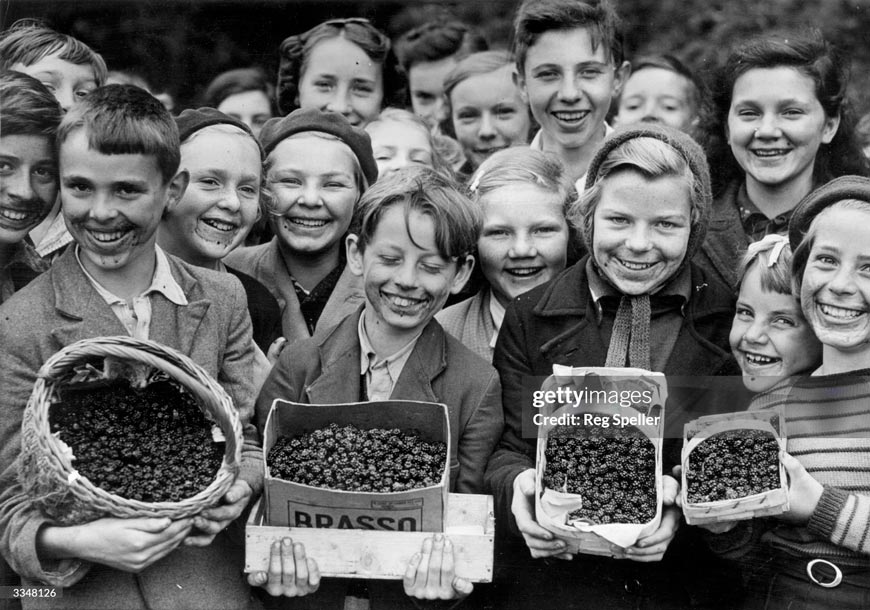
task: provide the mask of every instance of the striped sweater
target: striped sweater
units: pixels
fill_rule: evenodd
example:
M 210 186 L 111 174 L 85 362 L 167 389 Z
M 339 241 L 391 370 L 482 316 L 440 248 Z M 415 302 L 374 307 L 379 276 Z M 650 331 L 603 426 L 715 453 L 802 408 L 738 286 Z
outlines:
M 761 540 L 779 550 L 795 556 L 813 558 L 827 558 L 841 565 L 870 566 L 870 369 L 840 374 L 799 378 L 790 386 L 759 395 L 753 401 L 750 410 L 766 410 L 783 404 L 786 417 L 787 449 L 825 489 L 814 512 L 806 526 L 795 526 L 772 519 L 768 519 L 762 535 L 763 522 L 753 522 L 742 529 L 755 529 L 754 535 L 743 536 L 744 544 L 761 534 Z

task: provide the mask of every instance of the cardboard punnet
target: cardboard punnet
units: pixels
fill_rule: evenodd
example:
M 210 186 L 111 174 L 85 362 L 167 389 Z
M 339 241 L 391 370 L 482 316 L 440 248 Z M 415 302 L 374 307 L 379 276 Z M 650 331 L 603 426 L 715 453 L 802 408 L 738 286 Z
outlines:
M 686 522 L 693 525 L 742 520 L 765 516 L 781 514 L 789 509 L 787 478 L 786 471 L 780 459 L 778 466 L 779 486 L 771 490 L 739 498 L 707 502 L 688 502 L 688 484 L 689 460 L 692 450 L 714 434 L 731 430 L 749 429 L 758 430 L 771 434 L 775 437 L 781 450 L 785 451 L 787 441 L 783 407 L 776 409 L 719 414 L 702 417 L 685 424 L 681 462 L 682 466 L 681 501 Z
M 664 423 L 664 408 L 667 398 L 667 381 L 663 374 L 640 369 L 603 367 L 573 367 L 553 365 L 553 374 L 542 384 L 542 391 L 562 389 L 582 391 L 588 382 L 599 384 L 604 391 L 630 392 L 649 392 L 649 410 L 645 412 L 630 407 L 579 400 L 573 403 L 563 403 L 544 409 L 544 414 L 553 416 L 555 423 L 544 422 L 538 426 L 538 441 L 536 455 L 536 487 L 535 491 L 536 517 L 539 524 L 567 543 L 566 552 L 611 556 L 613 545 L 627 547 L 658 529 L 663 509 L 662 450 Z M 582 503 L 581 496 L 546 489 L 543 484 L 543 476 L 546 465 L 546 449 L 549 432 L 557 428 L 586 428 L 591 425 L 600 426 L 629 420 L 633 422 L 623 424 L 644 433 L 655 448 L 656 513 L 651 521 L 642 524 L 632 523 L 591 524 L 583 521 L 568 522 L 568 513 Z M 586 422 L 585 414 L 590 416 L 592 424 Z
M 437 485 L 403 492 L 381 493 L 355 492 L 320 488 L 284 480 L 271 476 L 269 469 L 265 464 L 265 524 L 275 526 L 429 532 L 442 532 L 446 518 L 449 487 L 450 435 L 447 407 L 442 404 L 414 401 L 392 400 L 357 403 L 310 405 L 276 399 L 271 407 L 266 424 L 264 443 L 264 460 L 280 436 L 296 437 L 326 427 L 332 423 L 342 426 L 353 425 L 361 429 L 396 428 L 417 434 L 425 441 L 442 441 L 448 446 L 447 457 L 441 479 Z

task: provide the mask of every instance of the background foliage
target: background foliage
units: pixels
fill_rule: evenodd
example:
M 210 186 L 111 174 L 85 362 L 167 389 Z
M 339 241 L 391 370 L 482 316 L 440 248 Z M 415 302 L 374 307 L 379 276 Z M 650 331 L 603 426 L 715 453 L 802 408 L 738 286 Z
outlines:
M 104 55 L 111 68 L 137 71 L 158 90 L 167 90 L 175 95 L 181 108 L 194 104 L 197 95 L 213 76 L 226 69 L 256 64 L 273 71 L 277 66 L 276 47 L 285 36 L 306 30 L 327 17 L 366 16 L 390 35 L 397 35 L 425 19 L 449 12 L 481 28 L 493 46 L 509 47 L 512 15 L 519 0 L 484 0 L 449 2 L 378 0 L 6 0 L 0 3 L 0 25 L 6 27 L 21 17 L 41 17 L 52 26 L 85 40 Z M 841 46 L 852 58 L 852 99 L 859 112 L 870 110 L 870 0 L 649 0 L 613 0 L 625 22 L 629 56 L 647 52 L 673 52 L 704 75 L 708 75 L 733 42 L 751 34 L 784 28 L 819 27 L 828 39 Z

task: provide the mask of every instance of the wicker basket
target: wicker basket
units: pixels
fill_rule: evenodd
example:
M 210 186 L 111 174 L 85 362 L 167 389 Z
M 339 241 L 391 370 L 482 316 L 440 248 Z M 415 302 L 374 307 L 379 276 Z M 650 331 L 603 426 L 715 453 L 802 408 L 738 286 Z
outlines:
M 108 516 L 124 518 L 141 517 L 168 517 L 176 519 L 197 514 L 207 507 L 215 505 L 233 483 L 238 472 L 241 456 L 242 434 L 238 413 L 227 393 L 203 368 L 178 351 L 152 341 L 116 336 L 85 339 L 68 346 L 53 355 L 41 368 L 23 417 L 21 465 L 19 476 L 25 490 L 44 513 L 59 523 L 67 525 L 81 523 Z M 208 487 L 192 497 L 176 502 L 145 502 L 127 499 L 97 487 L 75 470 L 70 449 L 51 432 L 49 417 L 50 406 L 57 398 L 59 389 L 68 384 L 75 367 L 87 360 L 107 356 L 142 363 L 166 374 L 193 394 L 204 413 L 222 429 L 226 442 L 224 458 L 216 477 Z

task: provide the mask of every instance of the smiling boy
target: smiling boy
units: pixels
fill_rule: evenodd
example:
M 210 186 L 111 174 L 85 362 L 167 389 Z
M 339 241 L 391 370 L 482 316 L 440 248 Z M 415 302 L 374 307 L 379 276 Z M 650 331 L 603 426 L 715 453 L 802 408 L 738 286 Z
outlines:
M 66 588 L 56 607 L 77 608 L 161 607 L 178 608 L 245 608 L 249 601 L 248 589 L 240 578 L 242 551 L 224 531 L 247 505 L 247 500 L 261 488 L 260 451 L 250 420 L 253 403 L 252 371 L 254 348 L 244 292 L 236 278 L 186 264 L 166 254 L 155 245 L 156 229 L 164 212 L 180 200 L 188 181 L 187 171 L 179 171 L 178 132 L 174 122 L 161 103 L 139 88 L 112 84 L 98 90 L 68 112 L 58 131 L 62 210 L 75 241 L 49 270 L 3 305 L 0 327 L 0 393 L 4 398 L 0 417 L 3 445 L 0 505 L 0 550 L 26 584 L 41 582 Z M 60 349 L 84 338 L 122 334 L 163 343 L 189 356 L 217 379 L 234 401 L 245 429 L 240 476 L 217 505 L 194 517 L 173 521 L 157 518 L 125 519 L 105 518 L 72 526 L 59 526 L 44 516 L 22 492 L 14 459 L 20 447 L 21 417 L 40 366 Z
M 347 241 L 348 268 L 363 281 L 366 303 L 327 334 L 302 341 L 282 353 L 257 399 L 257 422 L 262 426 L 275 397 L 311 404 L 333 404 L 371 400 L 401 399 L 444 403 L 447 407 L 451 433 L 450 462 L 450 491 L 461 493 L 482 493 L 483 470 L 503 427 L 499 377 L 492 367 L 445 332 L 434 318 L 449 296 L 461 289 L 470 272 L 473 260 L 470 255 L 480 227 L 479 211 L 446 179 L 432 169 L 404 168 L 377 182 L 360 200 Z M 342 598 L 344 591 L 333 581 L 315 595 L 325 608 L 330 591 Z M 445 597 L 466 596 L 471 588 L 447 584 Z M 406 585 L 406 591 L 413 596 L 416 585 Z
M 617 96 L 631 68 L 623 58 L 623 40 L 618 17 L 606 1 L 592 5 L 574 0 L 526 0 L 519 9 L 515 21 L 515 52 L 517 64 L 516 81 L 536 120 L 541 128 L 530 145 L 534 148 L 554 153 L 563 161 L 579 193 L 583 190 L 587 168 L 596 149 L 610 131 L 605 119 L 613 97 Z

